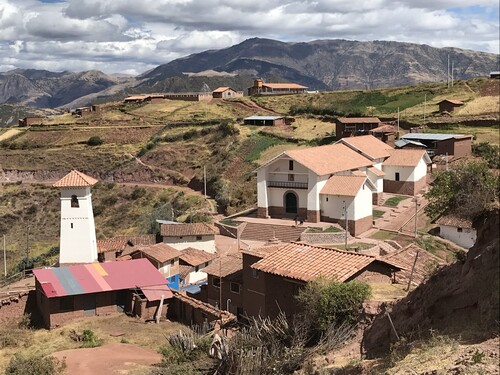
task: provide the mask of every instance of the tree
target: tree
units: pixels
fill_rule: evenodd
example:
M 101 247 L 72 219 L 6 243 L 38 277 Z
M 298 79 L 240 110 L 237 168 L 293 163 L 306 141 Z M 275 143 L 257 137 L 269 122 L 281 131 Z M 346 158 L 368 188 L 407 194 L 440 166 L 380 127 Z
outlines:
M 494 176 L 488 168 L 487 162 L 483 160 L 477 161 L 476 160 L 454 164 L 448 171 L 439 172 L 429 192 L 425 195 L 429 202 L 425 210 L 428 215 L 433 218 L 443 214 L 450 214 L 462 217 L 474 218 L 493 202 L 498 199 L 499 187 L 499 182 L 498 177 Z
M 325 332 L 330 325 L 354 324 L 357 319 L 363 303 L 371 294 L 371 289 L 369 285 L 365 283 L 354 281 L 343 283 L 321 278 L 307 284 L 305 288 L 301 289 L 297 297 L 298 301 L 303 304 L 303 310 L 306 317 L 310 322 L 314 322 L 314 328 L 321 332 Z
M 500 148 L 498 145 L 494 145 L 487 142 L 480 142 L 482 143 L 472 145 L 472 150 L 474 155 L 481 157 L 487 161 L 489 167 L 499 169 L 500 167 Z

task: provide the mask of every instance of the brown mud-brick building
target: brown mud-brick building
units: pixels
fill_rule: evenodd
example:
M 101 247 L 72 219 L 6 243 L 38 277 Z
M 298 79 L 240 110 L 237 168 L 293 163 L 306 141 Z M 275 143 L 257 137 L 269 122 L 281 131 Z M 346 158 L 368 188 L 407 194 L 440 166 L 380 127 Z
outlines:
M 395 272 L 402 269 L 391 262 L 380 260 L 375 257 L 352 252 L 297 243 L 289 243 L 265 246 L 257 249 L 243 250 L 243 289 L 244 293 L 243 308 L 245 314 L 249 316 L 259 316 L 276 317 L 282 310 L 288 317 L 300 312 L 301 308 L 295 297 L 306 284 L 321 277 L 340 282 L 346 282 L 354 280 L 366 282 L 391 283 L 395 280 Z
M 427 152 L 431 158 L 437 155 L 452 155 L 456 158 L 472 155 L 472 135 L 454 134 L 444 134 L 422 133 L 409 133 L 402 136 L 400 140 L 418 142 L 425 145 Z
M 248 96 L 265 95 L 279 95 L 298 94 L 302 94 L 307 92 L 307 87 L 294 83 L 264 83 L 262 79 L 255 79 L 253 86 L 248 88 Z
M 460 107 L 464 105 L 464 102 L 460 100 L 448 99 L 446 99 L 438 103 L 439 108 L 439 112 L 452 112 L 456 109 L 454 108 Z
M 44 119 L 43 117 L 26 117 L 22 119 L 19 119 L 18 124 L 19 127 L 24 127 L 34 125 L 38 125 L 43 123 Z
M 251 116 L 243 119 L 245 125 L 269 126 L 285 125 L 286 123 L 285 118 L 282 116 Z
M 212 97 L 215 99 L 219 98 L 222 99 L 228 99 L 232 98 L 243 97 L 243 91 L 237 91 L 233 89 L 230 87 L 219 87 L 212 92 Z
M 129 261 L 84 264 L 71 266 L 37 269 L 33 271 L 35 278 L 37 306 L 46 328 L 58 327 L 74 319 L 89 316 L 114 314 L 120 312 L 126 312 L 143 311 L 145 315 L 140 316 L 149 320 L 152 311 L 159 309 L 161 299 L 165 304 L 172 297 L 172 293 L 164 278 L 147 259 L 128 260 Z M 167 313 L 167 308 L 163 307 L 162 313 Z
M 344 117 L 340 117 L 336 119 L 336 127 L 335 132 L 336 136 L 336 140 L 340 140 L 342 138 L 354 136 L 365 135 L 369 134 L 370 131 L 382 125 L 381 121 L 376 117 L 354 117 L 350 118 Z
M 207 285 L 202 286 L 202 290 L 200 299 L 208 303 L 221 309 L 226 310 L 239 317 L 243 314 L 242 273 L 243 266 L 242 259 L 242 255 L 238 253 L 229 255 L 213 260 L 212 263 L 203 270 L 208 276 Z

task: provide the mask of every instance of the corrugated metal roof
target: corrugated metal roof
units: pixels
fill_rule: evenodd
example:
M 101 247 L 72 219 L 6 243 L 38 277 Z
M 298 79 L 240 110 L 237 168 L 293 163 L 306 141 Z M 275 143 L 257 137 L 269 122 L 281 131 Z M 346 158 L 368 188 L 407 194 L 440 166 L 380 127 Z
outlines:
M 417 140 L 421 140 L 440 141 L 462 136 L 464 135 L 452 134 L 445 134 L 425 133 L 410 133 L 406 134 L 401 137 L 402 139 Z
M 245 122 L 247 120 L 275 120 L 283 118 L 283 116 L 261 116 L 255 115 L 257 116 L 252 116 L 244 118 Z
M 167 282 L 158 270 L 146 259 L 138 259 L 116 262 L 84 264 L 71 266 L 40 269 L 35 269 L 33 272 L 43 291 L 48 298 L 86 294 L 118 290 L 130 289 L 155 286 L 166 286 Z
M 398 148 L 402 148 L 409 144 L 412 145 L 416 146 L 423 147 L 425 148 L 426 146 L 420 142 L 407 139 L 401 139 L 395 142 L 395 146 Z

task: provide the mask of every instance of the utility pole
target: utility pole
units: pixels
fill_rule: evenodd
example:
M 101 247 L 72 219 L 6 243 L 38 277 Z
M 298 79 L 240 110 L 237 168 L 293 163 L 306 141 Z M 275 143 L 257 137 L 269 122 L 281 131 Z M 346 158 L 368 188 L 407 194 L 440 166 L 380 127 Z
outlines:
M 453 87 L 454 83 L 454 62 L 452 59 L 451 66 L 451 87 Z
M 28 259 L 30 255 L 29 246 L 29 239 L 30 227 L 28 224 L 27 228 L 26 243 L 26 258 Z
M 6 254 L 6 237 L 4 233 L 3 238 L 3 251 L 4 269 L 4 276 L 7 277 L 7 271 Z
M 347 246 L 348 236 L 348 225 L 347 210 L 347 206 L 345 201 L 343 201 L 344 208 L 345 222 L 345 250 L 349 249 L 348 248 Z
M 424 125 L 425 127 L 426 113 L 426 94 L 424 94 L 424 103 L 423 118 Z
M 207 191 L 206 176 L 206 166 L 204 166 L 204 196 L 206 200 L 207 197 Z
M 414 235 L 416 239 L 417 237 L 417 222 L 418 206 L 418 200 L 416 196 L 415 199 L 415 218 Z
M 398 106 L 397 117 L 397 137 L 399 140 L 399 135 L 400 119 L 400 110 Z
M 450 63 L 449 54 L 448 54 L 447 71 L 447 86 L 449 89 L 450 85 Z

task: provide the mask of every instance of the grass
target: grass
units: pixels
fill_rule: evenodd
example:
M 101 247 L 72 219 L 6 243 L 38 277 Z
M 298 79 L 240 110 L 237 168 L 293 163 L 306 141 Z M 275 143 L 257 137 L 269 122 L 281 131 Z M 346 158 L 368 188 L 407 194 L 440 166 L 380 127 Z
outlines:
M 486 142 L 497 145 L 500 145 L 500 126 L 474 126 L 455 124 L 450 125 L 433 125 L 426 128 L 426 132 L 431 133 L 459 134 L 474 135 L 474 143 Z
M 396 196 L 389 198 L 384 202 L 384 206 L 392 207 L 396 207 L 402 201 L 403 201 L 410 198 L 409 197 L 403 196 Z
M 331 226 L 324 228 L 312 227 L 308 228 L 306 232 L 309 233 L 338 233 L 343 232 L 343 230 L 339 228 L 332 226 Z
M 397 235 L 397 233 L 394 233 L 382 230 L 379 230 L 370 236 L 369 238 L 382 241 L 387 240 L 393 240 Z
M 372 291 L 371 300 L 380 301 L 392 301 L 406 296 L 405 286 L 401 284 L 377 283 L 369 283 Z
M 245 141 L 250 147 L 249 151 L 246 155 L 245 160 L 249 162 L 253 162 L 259 159 L 262 152 L 280 143 L 280 141 L 275 138 L 259 134 L 248 138 L 250 139 Z
M 372 215 L 374 219 L 382 218 L 384 216 L 385 212 L 386 211 L 378 210 L 373 210 Z

